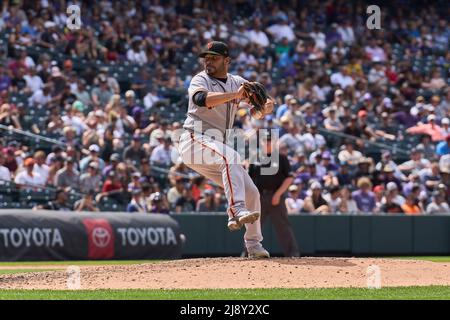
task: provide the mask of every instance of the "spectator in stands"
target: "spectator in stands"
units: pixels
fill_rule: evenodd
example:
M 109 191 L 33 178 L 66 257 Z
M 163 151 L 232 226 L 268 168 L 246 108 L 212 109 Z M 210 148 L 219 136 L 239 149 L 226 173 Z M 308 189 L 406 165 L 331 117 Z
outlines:
M 341 199 L 341 191 L 339 186 L 333 186 L 329 191 L 328 193 L 323 196 L 326 201 L 328 204 L 330 212 L 330 214 L 335 214 L 340 213 Z
M 340 196 L 341 202 L 339 208 L 339 212 L 343 213 L 344 214 L 357 214 L 358 212 L 358 208 L 356 202 L 352 199 L 352 195 L 348 187 L 345 187 L 341 189 L 341 198 Z
M 357 185 L 358 189 L 352 193 L 352 199 L 356 202 L 359 212 L 366 214 L 371 214 L 375 210 L 376 204 L 375 196 L 371 190 L 372 188 L 372 183 L 367 177 L 363 177 L 358 180 Z
M 429 135 L 434 142 L 443 140 L 444 138 L 442 134 L 442 130 L 440 126 L 436 124 L 435 119 L 436 121 L 436 117 L 433 113 L 427 117 L 427 123 L 425 124 L 419 124 L 415 126 L 411 127 L 406 130 L 407 133 L 412 134 L 424 134 Z
M 101 193 L 97 194 L 96 198 L 96 202 L 99 204 L 104 197 L 108 197 L 113 199 L 120 203 L 124 203 L 125 199 L 124 200 L 123 195 L 124 189 L 122 184 L 120 181 L 118 176 L 116 172 L 111 170 L 112 171 L 109 171 L 108 177 L 104 184 L 102 188 Z
M 170 208 L 175 209 L 176 204 L 179 198 L 182 197 L 184 189 L 185 189 L 186 179 L 181 178 L 183 177 L 178 176 L 175 180 L 175 185 L 169 189 L 168 193 L 167 194 L 167 199 L 169 203 L 170 207 Z
M 432 198 L 432 202 L 428 205 L 426 209 L 426 213 L 430 215 L 437 215 L 450 214 L 450 209 L 449 205 L 445 201 L 445 200 L 442 195 L 439 191 L 435 191 L 437 192 L 434 192 Z
M 189 187 L 184 188 L 181 198 L 180 196 L 175 204 L 175 211 L 176 213 L 187 212 L 192 212 L 196 211 L 196 206 L 197 208 L 196 202 L 192 195 L 192 192 L 191 187 L 187 186 Z
M 406 199 L 405 203 L 401 206 L 402 209 L 406 215 L 421 215 L 422 213 L 421 209 L 420 208 L 417 204 L 416 202 L 417 200 L 416 196 L 412 191 L 406 198 Z
M 108 103 L 113 93 L 109 87 L 108 88 L 107 77 L 103 76 L 99 78 L 99 86 L 94 88 L 91 93 L 92 101 L 95 108 L 100 108 L 100 109 Z
M 216 205 L 215 198 L 215 194 L 216 194 L 215 190 L 211 189 L 205 189 L 203 193 L 203 198 L 201 199 L 197 202 L 196 211 L 199 212 L 217 212 L 218 210 L 217 203 Z
M 246 34 L 249 40 L 253 43 L 257 45 L 262 47 L 266 47 L 269 46 L 270 42 L 268 37 L 266 33 L 261 29 L 262 25 L 260 19 L 255 19 L 253 22 L 253 28 L 247 31 Z
M 93 161 L 88 164 L 87 171 L 80 176 L 80 191 L 84 193 L 89 193 L 87 192 L 93 191 L 96 193 L 100 191 L 100 186 L 102 178 L 100 174 L 99 173 L 99 166 L 98 162 Z
M 8 168 L 4 166 L 5 161 L 5 157 L 3 153 L 1 151 L 0 154 L 0 184 L 5 184 L 3 183 L 11 181 L 11 174 Z
M 142 196 L 142 190 L 140 189 L 133 189 L 131 192 L 132 196 L 132 200 L 128 203 L 127 208 L 127 212 L 134 213 L 132 212 L 146 213 L 147 211 L 146 203 L 143 197 Z
M 43 186 L 45 185 L 45 181 L 42 176 L 38 173 L 34 172 L 33 170 L 35 163 L 34 159 L 32 158 L 27 158 L 24 162 L 24 170 L 18 173 L 15 177 L 14 182 L 20 186 L 18 187 L 25 187 L 23 188 L 32 187 Z
M 339 161 L 347 163 L 350 166 L 356 166 L 361 158 L 363 157 L 362 153 L 354 149 L 354 145 L 352 141 L 351 142 L 350 140 L 346 142 L 343 150 L 339 152 L 338 157 Z
M 6 126 L 7 126 L 12 128 L 21 129 L 20 123 L 18 120 L 17 116 L 14 115 L 10 104 L 4 103 L 6 104 L 1 105 L 0 108 L 0 124 Z
M 73 210 L 72 206 L 68 203 L 67 198 L 66 191 L 63 189 L 57 189 L 56 192 L 54 201 L 50 201 L 46 204 L 42 205 L 38 205 L 33 208 L 33 210 L 45 210 L 64 211 L 71 211 Z
M 43 151 L 36 151 L 34 155 L 35 164 L 33 168 L 33 173 L 37 174 L 41 176 L 43 180 L 45 185 L 48 179 L 49 175 L 50 168 L 45 164 L 46 156 L 45 152 Z
M 306 212 L 311 213 L 318 214 L 322 215 L 330 213 L 330 209 L 327 201 L 323 198 L 322 191 L 322 187 L 318 181 L 312 181 L 310 189 L 310 195 L 305 198 L 303 208 Z
M 288 195 L 285 200 L 288 214 L 292 214 L 294 215 L 299 214 L 301 213 L 303 209 L 304 203 L 303 199 L 300 196 L 300 190 L 298 185 L 296 184 L 292 184 L 288 189 Z
M 317 124 L 318 123 L 312 123 L 307 126 L 308 130 L 308 132 L 303 135 L 301 139 L 302 139 L 302 143 L 303 143 L 306 150 L 306 151 L 310 152 L 315 150 L 326 144 L 325 138 L 320 134 L 318 133 Z
M 405 162 L 398 166 L 398 169 L 403 172 L 416 173 L 418 173 L 422 170 L 429 167 L 431 162 L 427 159 L 423 158 L 423 154 L 421 149 L 417 148 L 413 148 L 410 157 L 411 159 Z
M 138 64 L 143 64 L 147 63 L 147 57 L 144 50 L 142 48 L 142 37 L 138 36 L 134 36 L 131 43 L 131 47 L 127 52 L 127 58 L 130 62 Z
M 382 201 L 382 205 L 380 211 L 380 212 L 389 214 L 402 214 L 403 210 L 401 206 L 398 202 L 395 201 L 395 198 L 399 196 L 396 192 L 391 191 L 387 191 Z M 397 190 L 396 187 L 395 185 L 395 190 Z
M 88 169 L 88 165 L 93 162 L 97 162 L 98 168 L 102 172 L 105 167 L 105 162 L 99 157 L 100 147 L 95 144 L 91 144 L 88 149 L 89 151 L 89 155 L 83 158 L 80 162 L 80 169 L 81 173 L 85 173 Z
M 151 155 L 150 157 L 150 161 L 155 165 L 163 166 L 168 167 L 172 164 L 172 156 L 173 148 L 171 144 L 172 142 L 170 136 L 165 136 L 167 137 L 164 137 L 163 143 L 158 146 L 153 150 Z
M 353 79 L 350 75 L 347 68 L 347 67 L 342 66 L 339 70 L 339 71 L 332 74 L 330 80 L 333 85 L 339 85 L 341 89 L 345 89 L 350 86 L 354 86 L 355 83 Z
M 66 190 L 70 189 L 75 190 L 79 190 L 80 185 L 79 182 L 79 173 L 74 167 L 76 159 L 70 157 L 65 160 L 65 166 L 56 173 L 54 180 L 54 185 L 59 188 L 62 188 Z
M 169 213 L 169 209 L 163 196 L 160 192 L 156 192 L 152 194 L 151 194 L 149 198 L 150 202 L 150 213 L 170 214 Z
M 141 173 L 136 171 L 131 174 L 131 182 L 128 184 L 127 189 L 130 194 L 133 190 L 137 189 L 141 189 L 142 185 L 141 180 Z
M 78 211 L 79 212 L 81 211 L 96 212 L 100 211 L 98 207 L 96 205 L 94 201 L 95 190 L 90 190 L 79 200 L 75 202 L 74 207 L 74 211 Z
M 439 156 L 447 155 L 450 154 L 450 135 L 449 133 L 446 137 L 446 139 L 437 144 L 436 149 L 436 154 Z
M 131 144 L 130 146 L 126 147 L 124 151 L 123 156 L 124 161 L 128 162 L 135 165 L 140 163 L 142 158 L 148 158 L 148 156 L 141 146 L 140 135 L 135 134 L 132 139 Z

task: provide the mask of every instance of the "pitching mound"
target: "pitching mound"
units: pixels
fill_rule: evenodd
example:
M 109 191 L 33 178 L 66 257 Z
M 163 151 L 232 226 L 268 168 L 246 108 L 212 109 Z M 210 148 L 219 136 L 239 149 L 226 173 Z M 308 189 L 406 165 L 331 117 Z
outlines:
M 437 263 L 425 261 L 392 259 L 356 258 L 274 258 L 267 260 L 250 260 L 242 258 L 210 258 L 206 259 L 193 259 L 131 265 L 85 266 L 81 266 L 81 289 L 185 289 L 234 288 L 316 288 L 339 287 L 367 287 L 367 278 L 372 274 L 373 266 L 379 266 L 382 286 L 411 286 L 450 285 L 450 265 L 445 263 Z M 67 289 L 67 273 L 65 269 L 61 270 L 18 274 L 0 275 L 0 289 Z

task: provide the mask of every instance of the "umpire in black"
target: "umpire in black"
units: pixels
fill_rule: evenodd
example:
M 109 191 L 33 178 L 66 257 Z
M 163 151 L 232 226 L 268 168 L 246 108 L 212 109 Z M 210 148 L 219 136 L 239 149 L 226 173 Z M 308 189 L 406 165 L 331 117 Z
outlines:
M 285 193 L 293 181 L 293 176 L 291 172 L 291 166 L 284 150 L 278 149 L 279 157 L 276 159 L 270 159 L 272 154 L 273 148 L 277 148 L 278 141 L 273 140 L 269 134 L 263 143 L 264 153 L 265 157 L 270 158 L 249 165 L 249 174 L 260 192 L 261 198 L 261 226 L 270 218 L 275 229 L 279 243 L 285 256 L 290 257 L 296 257 L 300 256 L 298 246 L 291 226 L 288 217 L 285 201 L 286 197 Z M 275 175 L 267 175 L 261 174 L 261 168 L 266 167 L 279 167 Z

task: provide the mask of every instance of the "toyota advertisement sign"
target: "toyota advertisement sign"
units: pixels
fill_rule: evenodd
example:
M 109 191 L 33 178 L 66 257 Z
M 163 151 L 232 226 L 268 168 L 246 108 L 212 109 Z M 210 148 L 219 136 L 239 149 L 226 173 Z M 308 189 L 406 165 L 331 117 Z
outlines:
M 179 227 L 177 222 L 169 216 L 160 214 L 142 215 L 123 213 L 84 213 L 45 211 L 15 210 L 0 210 L 0 261 L 37 260 L 134 259 L 173 259 L 181 257 L 182 243 Z

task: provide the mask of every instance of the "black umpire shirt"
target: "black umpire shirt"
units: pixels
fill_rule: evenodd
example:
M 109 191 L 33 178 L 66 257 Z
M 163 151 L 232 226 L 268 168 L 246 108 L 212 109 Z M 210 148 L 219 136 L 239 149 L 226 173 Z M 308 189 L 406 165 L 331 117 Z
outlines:
M 263 160 L 264 164 L 257 163 L 249 165 L 249 174 L 255 184 L 260 192 L 266 191 L 270 191 L 274 192 L 281 186 L 285 179 L 292 176 L 290 163 L 288 159 L 285 155 L 279 154 L 279 159 L 275 159 L 275 161 L 268 161 L 267 163 Z M 261 168 L 267 168 L 269 167 L 278 167 L 276 174 L 272 175 L 261 175 Z M 267 156 L 270 157 L 270 155 Z

